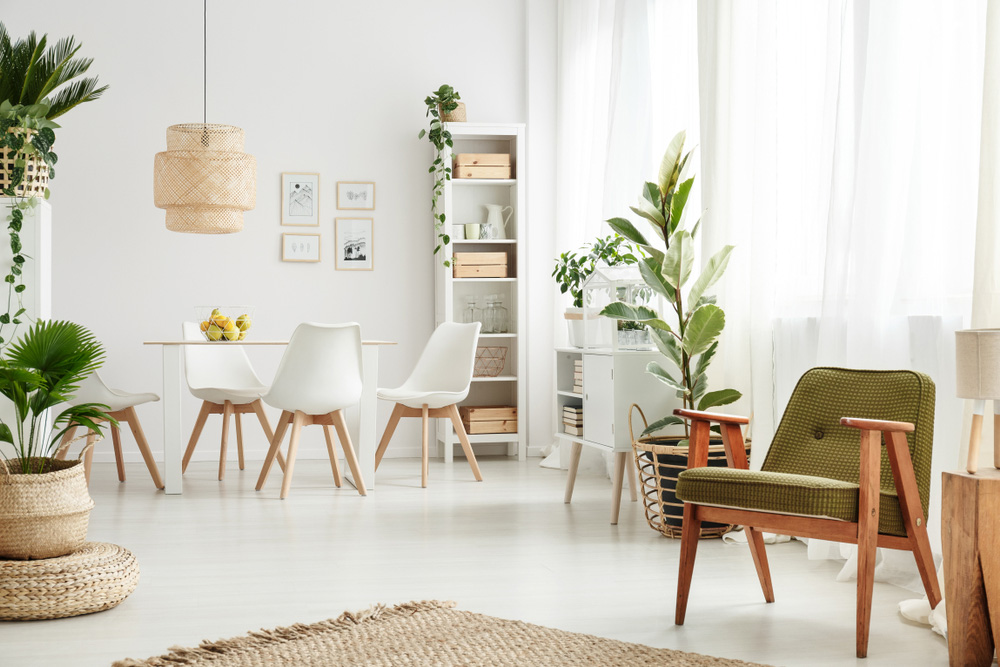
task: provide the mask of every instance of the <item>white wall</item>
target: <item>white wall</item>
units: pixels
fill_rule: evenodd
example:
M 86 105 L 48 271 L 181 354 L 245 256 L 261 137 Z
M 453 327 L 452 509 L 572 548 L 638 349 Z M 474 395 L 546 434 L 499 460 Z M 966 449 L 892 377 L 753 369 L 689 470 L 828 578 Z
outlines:
M 194 305 L 255 304 L 254 338 L 284 338 L 299 321 L 359 321 L 365 337 L 399 341 L 381 354 L 380 384 L 392 386 L 406 377 L 433 328 L 430 144 L 415 137 L 425 123 L 423 97 L 444 82 L 454 85 L 467 103 L 470 122 L 522 122 L 526 121 L 525 0 L 313 1 L 298 3 L 209 0 L 209 121 L 241 126 L 246 132 L 246 150 L 257 158 L 257 207 L 246 215 L 243 233 L 219 236 L 186 235 L 165 231 L 162 212 L 152 205 L 152 156 L 164 148 L 167 125 L 202 120 L 202 3 L 51 0 L 42 12 L 3 12 L 8 31 L 19 36 L 33 29 L 56 38 L 72 34 L 85 44 L 81 53 L 94 58 L 93 72 L 111 87 L 103 99 L 67 113 L 55 147 L 60 159 L 53 185 L 54 315 L 88 325 L 106 344 L 109 359 L 102 373 L 109 382 L 127 390 L 160 391 L 160 349 L 142 346 L 142 341 L 178 337 L 182 320 L 194 318 Z M 335 272 L 331 254 L 336 180 L 376 181 L 374 272 Z M 280 172 L 309 171 L 321 173 L 320 224 L 324 257 L 319 265 L 280 262 L 280 233 L 305 229 L 279 226 Z M 420 446 L 417 426 L 405 423 L 394 440 L 393 455 L 415 455 Z M 155 405 L 139 410 L 154 449 L 160 449 L 162 416 Z M 262 379 L 271 379 L 281 351 L 260 349 L 250 352 Z M 199 458 L 217 458 L 219 422 L 215 417 L 204 433 Z M 307 428 L 301 456 L 324 456 L 321 434 Z M 246 430 L 250 458 L 261 458 L 266 442 L 253 423 Z M 198 404 L 188 396 L 185 403 L 185 429 L 191 429 Z M 388 416 L 388 406 L 379 407 L 379 434 Z M 110 446 L 97 454 L 108 461 Z

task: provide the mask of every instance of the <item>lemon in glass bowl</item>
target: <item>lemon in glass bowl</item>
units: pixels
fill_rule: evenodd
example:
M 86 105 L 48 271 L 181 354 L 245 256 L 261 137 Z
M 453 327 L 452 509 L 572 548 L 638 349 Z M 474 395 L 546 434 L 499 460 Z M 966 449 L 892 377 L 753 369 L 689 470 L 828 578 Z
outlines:
M 233 342 L 245 339 L 252 327 L 253 321 L 254 308 L 250 306 L 220 306 L 216 307 L 197 307 L 196 312 L 201 331 L 207 341 L 218 342 Z

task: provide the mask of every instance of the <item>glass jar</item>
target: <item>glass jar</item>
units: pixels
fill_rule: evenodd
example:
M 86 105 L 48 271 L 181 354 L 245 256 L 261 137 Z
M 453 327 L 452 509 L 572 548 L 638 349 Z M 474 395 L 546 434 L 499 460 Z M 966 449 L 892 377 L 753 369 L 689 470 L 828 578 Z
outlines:
M 496 313 L 495 306 L 495 295 L 486 295 L 486 306 L 483 312 L 482 326 L 481 333 L 488 334 L 496 333 L 496 326 L 495 317 Z
M 475 297 L 466 297 L 466 305 L 462 312 L 462 323 L 471 323 L 479 321 L 477 314 L 478 310 L 475 303 Z
M 502 300 L 498 294 L 494 306 L 495 315 L 494 316 L 494 333 L 508 333 L 509 329 L 509 312 L 502 304 Z

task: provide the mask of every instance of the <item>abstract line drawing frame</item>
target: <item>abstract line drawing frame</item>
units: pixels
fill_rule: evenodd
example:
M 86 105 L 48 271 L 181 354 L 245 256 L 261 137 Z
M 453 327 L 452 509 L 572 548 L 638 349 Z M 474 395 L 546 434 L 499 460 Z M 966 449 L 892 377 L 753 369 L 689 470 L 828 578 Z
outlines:
M 320 222 L 319 200 L 320 190 L 320 177 L 319 173 L 295 172 L 282 172 L 281 177 L 282 188 L 281 203 L 281 224 L 288 226 L 319 226 Z
M 359 182 L 337 181 L 337 210 L 375 210 L 375 182 Z
M 372 218 L 354 218 L 343 217 L 335 219 L 335 245 L 334 250 L 335 270 L 373 271 L 373 253 L 374 227 Z
M 303 234 L 283 233 L 282 238 L 282 261 L 289 262 L 321 262 L 321 234 Z

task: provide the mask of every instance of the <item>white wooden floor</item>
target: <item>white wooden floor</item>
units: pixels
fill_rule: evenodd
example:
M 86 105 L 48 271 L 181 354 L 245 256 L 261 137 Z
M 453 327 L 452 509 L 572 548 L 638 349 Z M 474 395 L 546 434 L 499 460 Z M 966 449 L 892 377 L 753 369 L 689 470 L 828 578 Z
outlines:
M 137 555 L 143 571 L 138 589 L 120 607 L 106 612 L 62 620 L 0 624 L 0 662 L 4 667 L 105 665 L 124 656 L 140 658 L 165 652 L 169 646 L 243 634 L 248 630 L 316 621 L 374 604 L 426 599 L 452 599 L 463 609 L 627 641 L 780 665 L 947 665 L 945 640 L 900 618 L 895 605 L 913 593 L 876 583 L 868 660 L 854 659 L 855 584 L 835 582 L 836 563 L 807 561 L 802 543 L 768 546 L 777 603 L 764 604 L 746 547 L 701 542 L 686 626 L 672 624 L 678 544 L 648 529 L 638 504 L 624 502 L 619 526 L 608 524 L 610 481 L 581 473 L 572 506 L 562 502 L 566 473 L 502 458 L 481 461 L 485 482 L 476 484 L 463 459 L 450 466 L 432 460 L 429 489 L 419 489 L 419 460 L 386 458 L 374 493 L 363 499 L 352 488 L 334 489 L 328 462 L 300 460 L 289 499 L 278 501 L 279 477 L 275 475 L 261 493 L 253 490 L 260 462 L 250 462 L 242 474 L 232 462 L 225 483 L 215 481 L 217 464 L 193 462 L 185 478 L 185 495 L 168 497 L 154 491 L 142 464 L 128 465 L 128 482 L 119 485 L 112 464 L 96 464 L 90 490 L 96 501 L 89 538 L 124 545 Z

